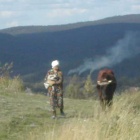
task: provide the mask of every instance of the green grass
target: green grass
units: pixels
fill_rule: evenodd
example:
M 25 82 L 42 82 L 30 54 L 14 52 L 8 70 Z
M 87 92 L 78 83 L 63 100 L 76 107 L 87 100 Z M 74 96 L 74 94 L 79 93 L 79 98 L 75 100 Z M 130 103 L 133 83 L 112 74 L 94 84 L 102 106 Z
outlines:
M 0 93 L 0 125 L 0 139 L 3 140 L 5 139 L 14 140 L 18 139 L 23 136 L 27 134 L 31 131 L 36 128 L 38 128 L 45 124 L 49 127 L 51 128 L 53 123 L 54 123 L 53 120 L 50 119 L 50 113 L 48 110 L 48 108 L 47 97 L 39 95 L 28 95 L 25 93 Z
M 139 103 L 140 96 L 140 92 L 135 93 L 131 94 L 124 94 L 120 96 L 114 96 L 114 102 L 113 106 L 111 110 L 106 110 L 105 112 L 101 111 L 100 105 L 98 100 L 82 100 L 64 99 L 66 117 L 62 119 L 59 115 L 59 110 L 57 110 L 58 115 L 58 119 L 55 120 L 51 119 L 51 114 L 49 110 L 49 97 L 42 95 L 28 94 L 21 91 L 17 92 L 14 91 L 10 92 L 6 90 L 1 89 L 0 92 L 0 140 L 65 140 L 63 139 L 72 140 L 113 140 L 139 140 L 140 138 L 139 129 L 140 131 L 140 101 Z
M 23 139 L 31 133 L 37 130 L 42 132 L 43 130 L 42 129 L 48 130 L 46 131 L 51 131 L 54 127 L 56 128 L 61 126 L 65 122 L 70 120 L 71 119 L 79 116 L 84 117 L 85 115 L 91 117 L 93 111 L 90 109 L 93 105 L 93 101 L 80 100 L 64 99 L 65 106 L 66 118 L 61 118 L 59 114 L 59 110 L 57 110 L 58 118 L 59 119 L 55 120 L 51 119 L 51 112 L 49 111 L 50 107 L 49 102 L 49 98 L 46 96 L 42 95 L 30 94 L 32 95 L 22 92 L 12 92 L 1 90 L 0 91 L 0 114 L 1 112 L 0 119 L 0 139 L 3 140 L 8 140 L 6 139 L 12 140 L 16 140 Z
M 139 100 L 140 96 L 140 92 L 136 92 L 138 93 L 130 93 L 132 94 L 124 93 L 123 95 L 114 97 L 114 103 L 112 109 L 107 109 L 105 112 L 100 109 L 98 101 L 90 100 L 92 101 L 80 100 L 73 100 L 65 99 L 66 104 L 65 102 L 66 107 L 67 117 L 63 122 L 61 125 L 54 125 L 52 130 L 48 132 L 47 128 L 43 125 L 43 129 L 38 129 L 33 131 L 28 135 L 28 139 L 33 140 L 67 140 L 113 140 L 139 140 L 140 138 L 140 132 L 139 134 L 140 126 L 140 104 Z

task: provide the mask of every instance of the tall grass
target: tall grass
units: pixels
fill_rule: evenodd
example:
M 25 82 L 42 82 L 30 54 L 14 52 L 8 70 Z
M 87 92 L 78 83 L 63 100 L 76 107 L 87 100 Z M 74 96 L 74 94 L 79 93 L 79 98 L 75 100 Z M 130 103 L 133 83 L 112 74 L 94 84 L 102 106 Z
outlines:
M 14 93 L 21 92 L 23 89 L 24 88 L 22 80 L 21 81 L 20 77 L 16 76 L 17 77 L 11 78 L 6 76 L 4 77 L 0 77 L 0 92 L 10 92 Z
M 102 111 L 99 104 L 99 100 L 82 100 L 64 99 L 66 118 L 59 118 L 54 120 L 50 119 L 51 114 L 48 110 L 47 105 L 48 98 L 44 96 L 38 95 L 33 95 L 31 96 L 22 92 L 23 86 L 22 81 L 19 77 L 15 77 L 12 79 L 5 76 L 0 78 L 0 132 L 0 139 L 5 140 L 67 140 L 140 140 L 140 134 L 139 132 L 140 128 L 140 92 L 132 93 L 124 93 L 119 96 L 115 96 L 113 105 L 111 109 L 106 109 L 106 111 Z
M 39 129 L 34 132 L 30 133 L 28 139 L 33 140 L 139 140 L 140 138 L 140 132 L 139 134 L 140 126 L 140 101 L 139 103 L 140 96 L 140 92 L 136 92 L 138 93 L 127 94 L 127 93 L 120 96 L 116 96 L 114 99 L 114 103 L 112 108 L 107 110 L 104 112 L 100 110 L 96 101 L 93 101 L 94 106 L 89 106 L 89 108 L 93 111 L 91 116 L 88 116 L 87 112 L 84 116 L 79 116 L 69 119 L 64 120 L 64 124 L 59 127 L 59 128 L 54 126 L 53 130 L 49 132 L 47 130 L 44 125 L 43 132 L 42 130 L 40 131 Z M 85 109 L 84 107 L 85 111 L 86 112 L 86 107 Z M 80 109 L 79 107 L 79 111 L 80 113 Z

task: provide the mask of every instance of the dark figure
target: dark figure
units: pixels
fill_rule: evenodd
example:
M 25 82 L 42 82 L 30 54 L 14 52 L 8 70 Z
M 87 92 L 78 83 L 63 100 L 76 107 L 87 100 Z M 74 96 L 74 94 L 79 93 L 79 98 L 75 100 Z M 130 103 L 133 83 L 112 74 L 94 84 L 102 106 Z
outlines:
M 100 100 L 100 102 L 103 110 L 104 109 L 107 107 L 105 106 L 111 106 L 112 104 L 113 97 L 117 84 L 116 79 L 114 75 L 114 72 L 112 70 L 108 69 L 104 69 L 100 71 L 99 72 L 97 80 L 97 88 Z

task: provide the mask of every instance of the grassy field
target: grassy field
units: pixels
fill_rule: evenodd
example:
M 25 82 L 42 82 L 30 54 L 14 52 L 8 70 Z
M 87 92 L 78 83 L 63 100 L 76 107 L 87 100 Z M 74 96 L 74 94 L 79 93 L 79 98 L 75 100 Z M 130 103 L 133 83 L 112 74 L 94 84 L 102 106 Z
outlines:
M 105 112 L 101 111 L 101 110 L 99 106 L 98 101 L 89 101 L 79 100 L 81 101 L 71 100 L 65 99 L 66 105 L 66 111 L 67 115 L 66 119 L 64 119 L 62 124 L 58 126 L 59 125 L 54 125 L 53 130 L 48 132 L 48 130 L 46 126 L 43 127 L 43 129 L 38 129 L 33 131 L 29 134 L 28 139 L 33 140 L 139 140 L 140 138 L 140 132 L 139 134 L 140 126 L 140 101 L 139 103 L 140 96 L 140 92 L 136 92 L 138 93 L 129 94 L 125 94 L 120 96 L 115 96 L 114 100 L 114 104 L 111 110 L 106 110 Z M 55 122 L 58 123 L 59 119 Z
M 87 116 L 92 117 L 92 112 L 94 112 L 90 109 L 93 105 L 93 101 L 78 100 L 64 99 L 65 103 L 65 108 L 66 116 L 65 118 L 61 118 L 59 114 L 59 110 L 57 110 L 58 117 L 59 118 L 55 120 L 51 119 L 51 115 L 49 103 L 49 99 L 47 96 L 41 95 L 28 94 L 23 92 L 18 93 L 10 92 L 0 91 L 0 114 L 1 112 L 0 119 L 0 140 L 7 140 L 7 139 L 11 140 L 28 139 L 33 139 L 29 137 L 35 135 L 39 135 L 45 132 L 50 132 L 55 128 L 61 127 L 66 122 L 68 122 L 74 118 Z M 36 133 L 41 133 L 39 134 Z
M 5 90 L 0 87 L 0 140 L 140 140 L 140 134 L 139 132 L 140 128 L 140 92 L 132 93 L 125 93 L 119 96 L 114 96 L 114 103 L 112 109 L 104 111 L 101 110 L 98 100 L 80 100 L 64 99 L 66 117 L 64 118 L 60 117 L 58 109 L 58 118 L 54 120 L 51 119 L 51 115 L 49 109 L 49 100 L 47 96 L 41 95 L 28 94 L 24 92 L 11 90 Z

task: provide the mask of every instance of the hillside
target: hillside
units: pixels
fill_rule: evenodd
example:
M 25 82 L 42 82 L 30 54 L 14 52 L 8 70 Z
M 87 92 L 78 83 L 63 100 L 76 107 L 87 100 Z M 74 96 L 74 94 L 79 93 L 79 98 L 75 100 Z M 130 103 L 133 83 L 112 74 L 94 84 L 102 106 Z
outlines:
M 19 86 L 15 87 L 19 81 L 15 81 L 15 79 L 9 81 L 13 82 L 15 83 L 7 83 L 8 81 L 3 82 L 3 81 L 4 80 L 0 79 L 0 113 L 1 111 L 0 120 L 0 139 L 3 140 L 25 140 L 37 139 L 35 138 L 29 138 L 30 136 L 33 137 L 37 135 L 36 131 L 40 133 L 41 135 L 42 131 L 45 135 L 45 131 L 47 133 L 52 132 L 54 128 L 58 128 L 62 126 L 65 122 L 68 122 L 79 115 L 79 113 L 80 113 L 84 114 L 81 116 L 86 116 L 86 113 L 92 114 L 92 110 L 88 109 L 88 106 L 92 106 L 92 102 L 89 103 L 88 101 L 84 100 L 80 100 L 64 99 L 66 103 L 65 104 L 65 108 L 66 118 L 61 117 L 59 114 L 59 110 L 57 110 L 57 120 L 55 120 L 51 119 L 51 114 L 49 102 L 49 97 L 45 95 L 40 94 L 36 94 L 32 93 L 29 89 L 28 91 L 18 90 Z M 86 109 L 82 110 L 79 108 L 83 107 L 83 102 Z
M 139 103 L 140 94 L 139 92 L 131 94 L 126 92 L 128 94 L 123 94 L 120 96 L 115 96 L 114 100 L 114 104 L 112 110 L 107 110 L 106 113 L 100 110 L 99 101 L 97 100 L 74 100 L 65 98 L 65 108 L 66 118 L 61 118 L 58 114 L 58 119 L 54 120 L 49 117 L 51 117 L 49 109 L 49 103 L 48 105 L 49 97 L 42 95 L 37 95 L 30 93 L 20 92 L 2 91 L 0 87 L 0 107 L 1 105 L 0 112 L 1 112 L 0 119 L 0 139 L 3 140 L 47 140 L 45 139 L 54 140 L 65 140 L 66 138 L 69 140 L 75 139 L 76 140 L 87 140 L 92 139 L 97 140 L 102 139 L 107 140 L 111 140 L 112 138 L 119 139 L 127 140 L 131 139 L 136 140 L 140 138 L 139 130 L 140 128 L 139 121 L 140 123 L 140 101 Z
M 93 71 L 92 75 L 94 80 L 95 80 L 98 70 L 103 67 L 111 67 L 115 72 L 118 79 L 123 77 L 127 77 L 131 79 L 140 78 L 140 65 L 138 61 L 140 58 L 140 15 L 128 15 L 124 16 L 111 17 L 97 21 L 85 22 L 65 25 L 53 26 L 33 26 L 17 27 L 6 29 L 0 30 L 0 62 L 4 63 L 9 62 L 14 62 L 14 71 L 13 75 L 21 75 L 25 82 L 30 83 L 42 82 L 47 70 L 50 69 L 50 65 L 51 61 L 55 59 L 59 59 L 61 63 L 61 67 L 64 72 L 64 76 L 67 77 L 68 73 L 75 74 L 80 74 L 81 78 L 88 75 L 90 71 Z
M 74 23 L 63 25 L 41 26 L 25 26 L 24 28 L 24 26 L 9 28 L 0 30 L 0 32 L 9 34 L 14 35 L 23 34 L 27 34 L 47 32 L 54 32 L 67 30 L 79 28 L 87 26 L 100 25 L 106 24 L 119 23 L 140 23 L 140 14 L 134 15 L 136 14 L 131 14 L 133 15 L 128 15 L 120 16 L 110 17 L 103 19 L 95 21 L 91 21 L 85 22 Z

